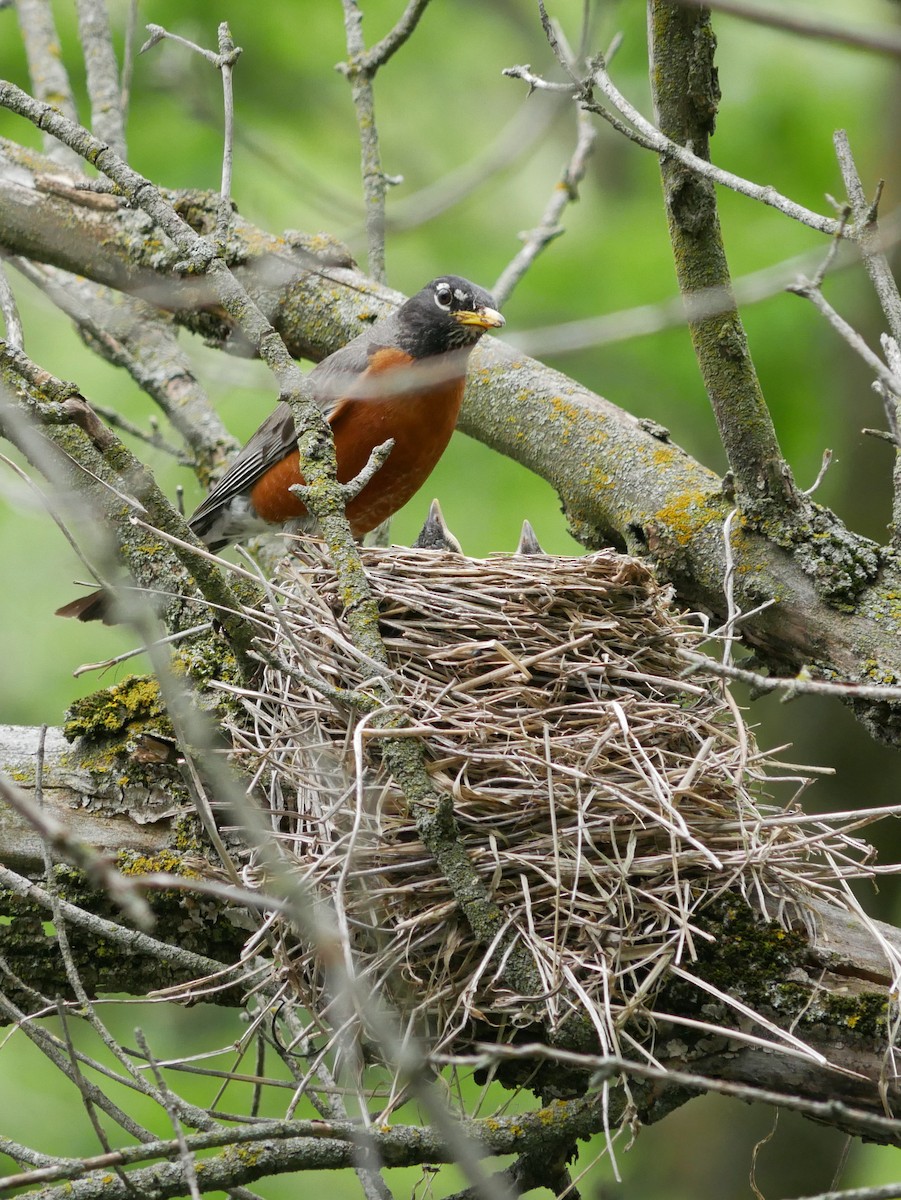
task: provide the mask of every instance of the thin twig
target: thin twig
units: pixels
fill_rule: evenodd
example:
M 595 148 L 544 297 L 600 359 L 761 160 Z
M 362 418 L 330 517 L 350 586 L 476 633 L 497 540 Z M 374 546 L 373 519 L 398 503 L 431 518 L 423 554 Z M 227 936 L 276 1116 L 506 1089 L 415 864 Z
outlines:
M 839 129 L 834 136 L 835 148 L 853 215 L 856 239 L 866 268 L 880 302 L 889 330 L 881 339 L 887 362 L 893 374 L 901 380 L 901 355 L 898 348 L 901 341 L 901 296 L 885 251 L 884 241 L 877 222 L 878 204 L 882 188 L 881 181 L 873 202 L 868 201 L 854 160 L 847 133 Z M 893 475 L 892 545 L 897 552 L 901 548 L 901 442 L 898 418 L 899 391 L 891 388 L 882 380 L 877 380 L 874 386 L 882 400 L 888 427 L 896 447 Z
M 643 148 L 678 162 L 696 175 L 778 210 L 786 216 L 820 232 L 833 235 L 840 225 L 836 220 L 814 212 L 784 196 L 768 185 L 759 185 L 718 167 L 668 138 L 641 114 L 615 87 L 602 58 L 593 59 L 591 75 L 581 84 L 577 85 L 548 81 L 534 74 L 526 64 L 505 68 L 502 74 L 525 81 L 531 90 L 549 90 L 571 95 L 587 110 L 600 116 L 627 138 Z M 593 100 L 591 95 L 594 88 L 601 92 L 611 105 L 612 111 Z
M 880 383 L 895 395 L 901 395 L 901 378 L 884 363 L 869 347 L 862 336 L 833 308 L 814 281 L 802 278 L 785 290 L 811 301 L 814 306 L 827 320 L 832 327 L 876 375 Z
M 166 440 L 161 433 L 155 419 L 151 417 L 151 430 L 148 432 L 125 417 L 117 410 L 95 402 L 91 408 L 112 428 L 119 429 L 152 448 L 171 456 L 182 466 L 193 466 L 193 460 L 185 455 L 183 451 Z
M 819 488 L 833 460 L 833 451 L 827 448 L 823 452 L 820 468 L 812 485 L 808 488 L 803 490 L 803 494 L 807 496 L 813 495 Z
M 387 35 L 367 51 L 362 32 L 362 14 L 356 0 L 342 0 L 348 58 L 336 66 L 349 81 L 359 131 L 369 273 L 377 282 L 384 283 L 386 279 L 385 246 L 385 201 L 388 187 L 401 182 L 401 177 L 387 176 L 382 170 L 378 131 L 375 115 L 373 81 L 377 72 L 401 47 L 413 33 L 430 0 L 410 0 L 399 21 Z
M 523 236 L 525 244 L 504 270 L 493 286 L 492 291 L 499 307 L 503 305 L 531 265 L 548 244 L 565 232 L 559 221 L 567 205 L 578 200 L 578 189 L 596 140 L 597 128 L 581 108 L 577 114 L 577 142 L 572 155 L 562 174 L 542 215 L 539 225 Z
M 846 131 L 838 130 L 834 135 L 834 144 L 853 217 L 853 233 L 874 287 L 876 291 L 891 334 L 896 340 L 901 341 L 901 295 L 885 253 L 887 246 L 880 231 L 877 215 L 882 186 L 880 181 L 874 200 L 868 201 L 855 163 Z
M 384 283 L 386 279 L 385 248 L 385 198 L 389 184 L 400 180 L 388 178 L 382 170 L 378 131 L 376 122 L 372 81 L 379 64 L 368 66 L 364 62 L 365 46 L 362 30 L 362 13 L 356 0 L 342 0 L 348 60 L 336 66 L 350 82 L 352 99 L 357 120 L 361 152 L 361 164 L 367 244 L 367 260 L 369 273 L 377 282 Z
M 786 693 L 787 700 L 798 694 L 821 695 L 848 700 L 857 699 L 901 704 L 901 685 L 877 685 L 813 679 L 802 675 L 790 678 L 783 678 L 765 675 L 711 660 L 707 656 L 683 650 L 682 655 L 695 666 L 709 671 L 714 674 L 747 684 L 761 693 L 780 691 Z
M 233 69 L 243 51 L 241 47 L 235 45 L 227 22 L 221 22 L 218 28 L 218 52 L 211 51 L 182 36 L 171 33 L 159 25 L 149 23 L 146 27 L 150 35 L 141 48 L 140 53 L 144 53 L 164 40 L 172 40 L 204 58 L 222 73 L 224 116 L 222 174 L 214 243 L 217 254 L 224 254 L 232 214 L 231 193 L 234 137 L 234 105 L 232 75 Z
M 341 485 L 343 498 L 345 506 L 358 496 L 387 461 L 394 447 L 395 442 L 392 437 L 372 449 L 366 464 L 356 476 L 346 483 Z M 311 500 L 311 490 L 307 485 L 301 484 L 291 485 L 289 490 L 296 495 L 306 504 Z
M 723 528 L 723 537 L 725 564 L 723 592 L 727 607 L 727 618 L 720 632 L 723 638 L 723 649 L 722 660 L 724 664 L 731 665 L 735 635 L 735 627 L 742 614 L 736 602 L 734 593 L 735 565 L 732 541 L 732 526 L 738 514 L 737 508 L 732 508 L 726 518 Z
M 633 132 L 626 135 L 636 143 L 665 157 L 676 161 L 695 174 L 775 209 L 791 219 L 828 235 L 835 235 L 841 225 L 838 221 L 807 209 L 779 193 L 770 186 L 757 184 L 716 167 L 713 163 L 666 137 L 650 122 L 619 92 L 602 62 L 596 61 L 590 79 L 591 87 L 596 88 L 633 128 Z M 610 115 L 608 111 L 590 101 L 583 101 L 590 110 L 609 120 Z
M 360 66 L 367 71 L 376 71 L 387 62 L 403 45 L 413 33 L 430 0 L 408 0 L 404 13 L 390 32 L 371 47 L 368 52 L 363 52 Z
M 135 1027 L 134 1034 L 137 1044 L 150 1065 L 157 1083 L 157 1087 L 174 1132 L 183 1175 L 193 1200 L 201 1200 L 194 1157 L 188 1147 L 179 1117 L 178 1107 L 174 1102 L 174 1097 L 151 1051 L 143 1031 L 140 1027 Z
M 220 253 L 224 253 L 231 219 L 231 200 L 234 130 L 233 68 L 243 50 L 235 46 L 228 24 L 223 21 L 218 28 L 219 66 L 222 76 L 224 109 L 223 160 L 219 208 L 216 230 L 216 243 Z
M 145 653 L 145 647 L 141 645 L 130 650 L 109 658 L 96 662 L 82 664 L 72 671 L 72 678 L 78 678 L 84 674 L 96 671 L 106 671 L 115 666 Z M 212 626 L 212 622 L 205 622 L 159 639 L 159 645 L 173 645 L 185 639 L 208 632 Z
M 0 253 L 0 315 L 3 319 L 5 330 L 5 341 L 16 350 L 24 350 L 24 332 L 15 296 L 10 286 L 5 267 L 5 257 Z

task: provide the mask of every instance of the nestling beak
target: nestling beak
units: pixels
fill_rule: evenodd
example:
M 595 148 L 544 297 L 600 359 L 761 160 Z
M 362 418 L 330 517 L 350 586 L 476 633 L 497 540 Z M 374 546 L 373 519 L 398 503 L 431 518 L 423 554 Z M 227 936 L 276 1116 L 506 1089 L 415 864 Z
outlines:
M 461 325 L 474 326 L 485 329 L 498 328 L 503 327 L 506 323 L 504 318 L 496 309 L 485 307 L 474 311 L 468 310 L 463 310 L 453 313 L 454 320 Z

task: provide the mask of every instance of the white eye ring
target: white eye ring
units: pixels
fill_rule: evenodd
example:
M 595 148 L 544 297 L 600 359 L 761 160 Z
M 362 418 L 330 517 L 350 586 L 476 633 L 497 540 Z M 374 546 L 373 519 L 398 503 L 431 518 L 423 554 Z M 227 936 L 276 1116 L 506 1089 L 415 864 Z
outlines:
M 436 289 L 435 296 L 435 302 L 440 308 L 449 309 L 453 299 L 453 290 L 446 284 L 442 284 Z

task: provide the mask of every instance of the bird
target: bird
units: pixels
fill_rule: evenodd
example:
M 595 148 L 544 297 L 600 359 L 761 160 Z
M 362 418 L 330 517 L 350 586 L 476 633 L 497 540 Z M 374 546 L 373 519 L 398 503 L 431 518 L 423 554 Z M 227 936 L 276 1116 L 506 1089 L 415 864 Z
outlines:
M 361 538 L 403 506 L 427 479 L 446 448 L 456 424 L 464 392 L 469 354 L 486 331 L 506 325 L 490 293 L 462 277 L 446 274 L 431 281 L 398 308 L 320 362 L 307 377 L 313 395 L 334 434 L 338 481 L 348 484 L 365 468 L 373 450 L 391 438 L 394 444 L 384 464 L 348 504 L 345 511 L 354 537 Z M 315 523 L 291 486 L 303 483 L 292 408 L 282 400 L 248 441 L 188 520 L 191 531 L 215 553 L 229 543 L 284 524 L 299 532 L 314 532 Z M 107 593 L 101 589 L 62 606 L 56 614 L 86 621 L 111 619 Z

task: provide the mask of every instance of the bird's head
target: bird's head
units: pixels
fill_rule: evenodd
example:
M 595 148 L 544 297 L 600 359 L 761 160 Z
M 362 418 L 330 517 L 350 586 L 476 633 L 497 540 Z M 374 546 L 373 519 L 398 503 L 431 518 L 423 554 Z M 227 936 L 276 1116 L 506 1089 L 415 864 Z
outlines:
M 462 277 L 447 275 L 435 279 L 408 300 L 397 312 L 402 347 L 415 357 L 419 358 L 473 346 L 487 330 L 499 328 L 505 324 L 504 317 L 495 309 L 495 302 L 491 294 Z

